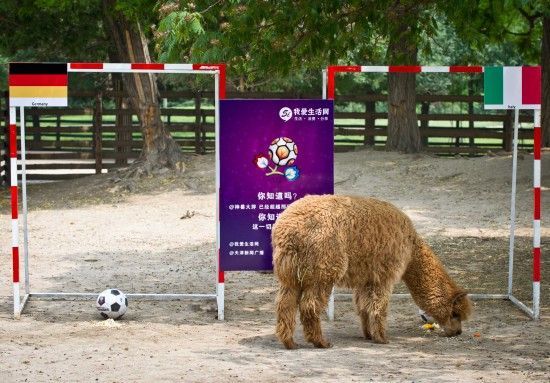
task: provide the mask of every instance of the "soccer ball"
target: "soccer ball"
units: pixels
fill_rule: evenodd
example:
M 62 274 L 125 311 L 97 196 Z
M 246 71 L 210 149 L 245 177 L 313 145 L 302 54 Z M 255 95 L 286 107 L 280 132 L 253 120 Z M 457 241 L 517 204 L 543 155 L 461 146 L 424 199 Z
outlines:
M 292 139 L 285 137 L 280 137 L 273 140 L 270 145 L 268 153 L 271 160 L 277 165 L 283 166 L 292 165 L 297 157 L 298 151 L 297 146 Z
M 102 317 L 106 319 L 110 318 L 115 319 L 122 317 L 127 310 L 128 304 L 127 298 L 124 293 L 117 289 L 108 289 L 100 293 L 96 301 L 96 306 Z

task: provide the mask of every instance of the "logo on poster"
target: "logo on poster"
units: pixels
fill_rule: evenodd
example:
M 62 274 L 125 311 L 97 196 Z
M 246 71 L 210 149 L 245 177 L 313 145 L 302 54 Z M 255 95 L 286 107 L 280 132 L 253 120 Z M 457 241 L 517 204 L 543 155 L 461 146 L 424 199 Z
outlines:
M 329 121 L 330 113 L 330 108 L 322 108 L 320 107 L 316 108 L 301 106 L 303 107 L 293 107 L 295 108 L 284 107 L 279 110 L 279 116 L 284 122 L 293 121 L 305 121 L 310 122 L 325 121 Z
M 291 119 L 293 114 L 291 109 L 288 107 L 282 107 L 279 112 L 279 116 L 282 120 L 286 122 L 290 120 Z
M 271 142 L 268 148 L 268 157 L 261 153 L 258 154 L 254 157 L 253 162 L 257 168 L 262 169 L 269 168 L 270 172 L 266 173 L 266 176 L 278 175 L 283 176 L 289 181 L 294 181 L 298 179 L 300 175 L 299 169 L 296 165 L 292 166 L 297 158 L 298 154 L 298 148 L 295 142 L 291 138 L 285 137 L 278 137 Z M 274 163 L 274 167 L 270 166 L 270 161 Z M 278 170 L 279 165 L 284 170 Z

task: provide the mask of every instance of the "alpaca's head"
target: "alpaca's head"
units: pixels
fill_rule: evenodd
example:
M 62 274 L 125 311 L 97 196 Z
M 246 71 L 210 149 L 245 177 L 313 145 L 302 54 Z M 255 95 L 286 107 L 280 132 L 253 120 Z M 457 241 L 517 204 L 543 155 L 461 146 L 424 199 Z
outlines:
M 453 298 L 449 314 L 440 324 L 443 328 L 446 336 L 454 336 L 462 334 L 462 321 L 466 320 L 470 316 L 472 309 L 472 305 L 465 291 L 459 291 Z

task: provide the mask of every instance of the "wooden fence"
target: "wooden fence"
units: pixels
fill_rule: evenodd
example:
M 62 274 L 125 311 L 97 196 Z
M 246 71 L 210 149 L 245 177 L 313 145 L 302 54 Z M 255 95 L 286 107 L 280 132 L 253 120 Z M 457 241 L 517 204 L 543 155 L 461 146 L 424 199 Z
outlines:
M 121 93 L 112 91 L 95 94 L 90 92 L 70 92 L 70 101 L 75 100 L 86 107 L 52 108 L 48 109 L 26 108 L 26 121 L 27 170 L 29 180 L 58 180 L 107 171 L 112 168 L 125 166 L 138 157 L 142 144 L 142 139 L 135 113 L 126 107 Z M 490 151 L 510 151 L 512 142 L 513 113 L 505 111 L 476 113 L 483 100 L 477 96 L 417 95 L 418 117 L 425 150 L 440 155 L 483 155 Z M 214 151 L 214 121 L 213 92 L 162 92 L 161 97 L 171 102 L 160 109 L 163 120 L 183 151 L 202 154 Z M 335 117 L 335 151 L 351 151 L 366 146 L 383 147 L 386 137 L 387 112 L 384 112 L 387 99 L 386 95 L 375 94 L 371 95 L 338 96 Z M 0 174 L 4 183 L 9 183 L 9 169 L 7 129 L 8 119 L 6 94 L 1 106 L 4 113 L 4 126 L 0 167 Z M 532 149 L 532 115 L 522 113 L 519 120 L 528 126 L 519 130 L 520 150 Z M 227 98 L 318 98 L 318 96 L 276 93 L 230 93 Z M 440 110 L 452 110 L 453 106 L 461 112 L 451 113 L 436 113 Z M 346 112 L 347 108 L 362 111 Z

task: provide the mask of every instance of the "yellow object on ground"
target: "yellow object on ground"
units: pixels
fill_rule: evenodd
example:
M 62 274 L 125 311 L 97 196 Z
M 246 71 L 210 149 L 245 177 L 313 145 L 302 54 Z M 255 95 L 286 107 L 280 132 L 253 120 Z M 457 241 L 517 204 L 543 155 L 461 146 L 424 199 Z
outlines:
M 434 330 L 439 329 L 439 325 L 436 323 L 427 323 L 422 326 L 422 328 L 425 330 Z

